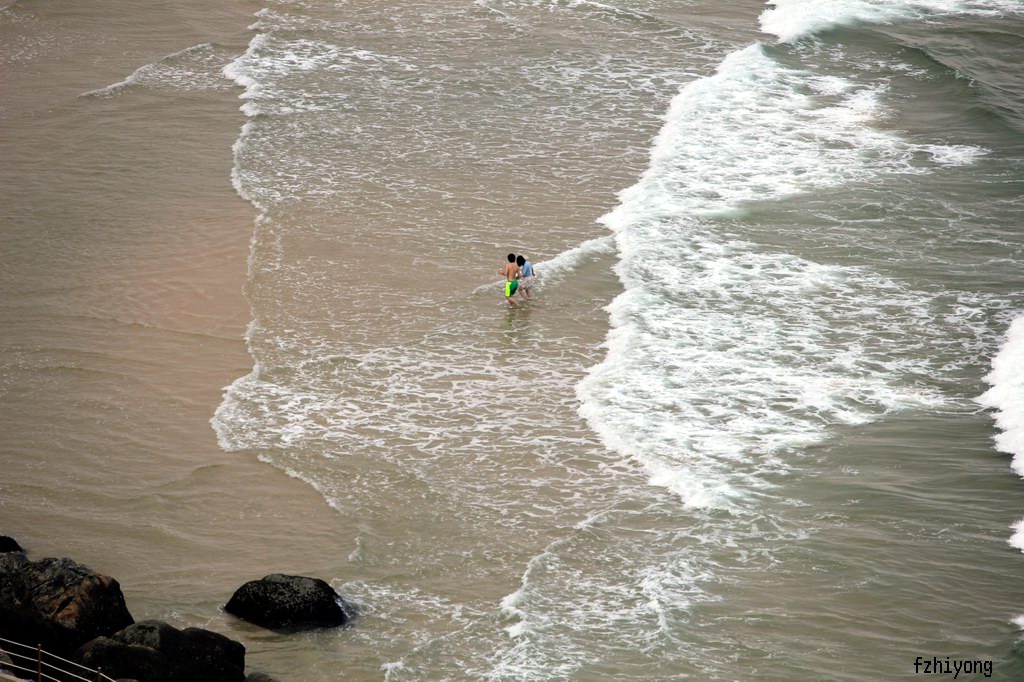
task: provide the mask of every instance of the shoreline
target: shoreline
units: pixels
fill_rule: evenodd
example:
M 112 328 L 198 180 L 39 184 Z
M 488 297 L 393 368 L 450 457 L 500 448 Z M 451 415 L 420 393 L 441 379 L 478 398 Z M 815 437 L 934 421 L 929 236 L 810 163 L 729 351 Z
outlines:
M 209 422 L 221 400 L 223 388 L 253 369 L 243 336 L 251 314 L 243 290 L 256 211 L 231 185 L 232 149 L 245 122 L 236 86 L 210 92 L 167 93 L 138 88 L 105 98 L 77 98 L 140 68 L 141 54 L 164 53 L 206 41 L 244 51 L 252 12 L 206 11 L 217 16 L 201 27 L 205 7 L 196 3 L 193 13 L 174 26 L 157 9 L 122 26 L 100 6 L 76 10 L 96 14 L 78 23 L 83 37 L 108 25 L 117 49 L 70 35 L 68 52 L 32 62 L 36 74 L 14 71 L 4 81 L 44 80 L 47 88 L 11 87 L 19 96 L 16 109 L 37 115 L 12 117 L 9 140 L 14 222 L 11 255 L 15 262 L 0 308 L 7 332 L 2 349 L 11 361 L 0 394 L 5 438 L 4 533 L 19 537 L 35 556 L 72 556 L 102 573 L 117 576 L 136 614 L 181 626 L 210 625 L 245 643 L 254 633 L 223 617 L 224 593 L 247 580 L 277 571 L 333 575 L 331 560 L 312 567 L 294 557 L 316 557 L 317 545 L 329 544 L 334 515 L 314 491 L 247 453 L 224 453 Z M 52 134 L 70 155 L 54 151 L 52 170 L 35 159 L 34 138 Z M 7 26 L 11 32 L 57 30 L 70 18 L 48 16 L 29 27 Z M 28 17 L 43 11 L 35 3 L 18 3 Z M 99 172 L 105 183 L 97 189 L 84 181 Z

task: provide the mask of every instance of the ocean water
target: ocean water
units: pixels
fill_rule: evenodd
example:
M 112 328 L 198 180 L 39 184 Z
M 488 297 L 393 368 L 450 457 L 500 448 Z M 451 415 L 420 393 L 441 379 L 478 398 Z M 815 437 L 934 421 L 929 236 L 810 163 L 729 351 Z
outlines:
M 1006 0 L 784 0 L 719 3 L 702 0 L 275 0 L 232 6 L 221 36 L 196 37 L 78 92 L 86 121 L 136 97 L 207 98 L 237 125 L 233 143 L 193 151 L 224 163 L 223 181 L 251 214 L 243 276 L 246 357 L 194 377 L 225 377 L 220 397 L 196 399 L 192 438 L 209 438 L 210 456 L 278 479 L 262 514 L 285 519 L 264 534 L 265 517 L 242 514 L 210 529 L 207 544 L 287 561 L 289 573 L 318 573 L 358 606 L 352 628 L 287 637 L 256 632 L 216 614 L 215 586 L 251 577 L 206 546 L 163 599 L 146 602 L 157 618 L 203 617 L 244 642 L 261 667 L 283 679 L 722 680 L 917 679 L 916 661 L 975 662 L 967 679 L 1024 677 L 1024 463 L 1024 324 L 1020 299 L 1024 253 L 1024 5 Z M 540 274 L 535 300 L 510 309 L 501 297 L 496 273 L 508 251 L 528 254 Z M 0 399 L 31 413 L 32 398 L 8 356 Z M 0 14 L 14 36 L 21 24 L 46 20 L 41 6 L 17 3 Z M 211 472 L 197 501 L 246 494 L 226 477 Z M 72 492 L 22 473 L 21 486 L 58 503 Z M 15 322 L 33 313 L 9 293 L 3 315 Z M 19 40 L 0 50 L 15 67 L 32 41 Z M 40 248 L 26 236 L 16 256 L 26 269 Z M 95 201 L 117 195 L 114 187 L 81 190 Z M 75 381 L 75 367 L 57 366 L 52 381 Z M 170 528 L 183 551 L 198 540 Z M 29 330 L 10 344 L 23 352 Z M 150 413 L 156 427 L 175 417 Z

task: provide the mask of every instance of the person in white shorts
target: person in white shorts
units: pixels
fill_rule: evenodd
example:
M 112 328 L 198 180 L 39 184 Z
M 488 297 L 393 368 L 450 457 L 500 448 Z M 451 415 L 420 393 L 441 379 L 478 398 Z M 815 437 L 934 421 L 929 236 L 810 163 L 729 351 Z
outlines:
M 520 271 L 520 277 L 518 291 L 528 301 L 531 297 L 531 292 L 535 275 L 532 263 L 522 255 L 518 255 L 516 259 L 516 263 Z

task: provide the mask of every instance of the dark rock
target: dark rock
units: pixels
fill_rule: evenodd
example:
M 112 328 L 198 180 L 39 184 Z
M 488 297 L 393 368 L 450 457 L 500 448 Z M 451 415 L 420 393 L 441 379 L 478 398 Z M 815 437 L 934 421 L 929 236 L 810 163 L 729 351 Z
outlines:
M 91 668 L 102 668 L 105 674 L 117 677 L 131 677 L 150 682 L 243 682 L 245 649 L 243 645 L 220 634 L 198 628 L 177 629 L 161 621 L 142 621 L 126 628 L 107 638 L 100 638 L 86 644 L 75 655 L 76 662 Z
M 308 577 L 271 574 L 259 580 L 246 583 L 236 591 L 225 607 L 226 611 L 242 619 L 267 628 L 289 630 L 340 626 L 349 620 L 350 608 L 334 590 L 323 580 Z
M 145 646 L 125 644 L 107 637 L 99 637 L 87 643 L 75 653 L 74 660 L 81 665 L 94 669 L 100 668 L 104 674 L 119 679 L 127 678 L 144 680 L 148 682 L 171 682 L 168 658 L 158 651 Z
M 244 679 L 245 657 L 245 647 L 240 643 L 218 633 L 200 628 L 190 627 L 183 631 L 185 648 L 179 668 L 184 675 L 181 679 L 201 682 L 205 680 L 212 682 Z
M 66 658 L 83 644 L 97 637 L 112 634 L 133 623 L 118 582 L 110 577 L 98 574 L 88 568 L 69 559 L 47 558 L 32 562 L 21 552 L 0 553 L 0 637 L 32 645 L 41 644 L 45 650 Z
M 246 678 L 245 682 L 279 682 L 274 678 L 266 673 L 258 672 L 254 672 L 249 674 Z
M 0 535 L 0 553 L 13 552 L 24 552 L 20 545 L 13 538 L 4 535 Z
M 22 552 L 9 552 L 7 553 L 0 553 L 0 576 L 3 576 L 4 580 L 8 582 L 12 580 L 12 576 L 20 574 L 25 565 L 29 563 L 26 555 Z M 0 583 L 0 588 L 5 587 Z

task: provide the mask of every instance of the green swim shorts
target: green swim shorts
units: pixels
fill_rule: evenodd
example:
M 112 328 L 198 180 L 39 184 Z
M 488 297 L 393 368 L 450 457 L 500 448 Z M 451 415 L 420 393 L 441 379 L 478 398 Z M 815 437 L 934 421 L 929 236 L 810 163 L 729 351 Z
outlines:
M 510 280 L 505 282 L 505 296 L 510 297 L 515 294 L 518 289 L 519 283 L 517 280 Z

